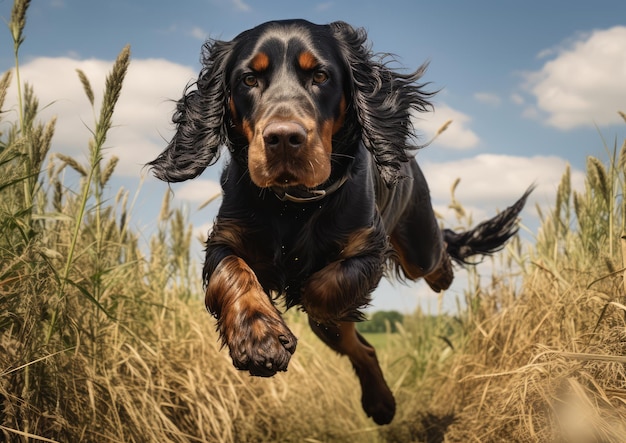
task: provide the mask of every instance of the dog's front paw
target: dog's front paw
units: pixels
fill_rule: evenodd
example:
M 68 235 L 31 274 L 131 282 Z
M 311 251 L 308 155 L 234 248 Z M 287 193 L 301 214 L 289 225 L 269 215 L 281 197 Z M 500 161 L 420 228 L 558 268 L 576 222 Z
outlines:
M 230 350 L 230 355 L 236 368 L 249 371 L 251 375 L 269 377 L 280 371 L 286 371 L 291 356 L 295 351 L 297 339 L 287 327 L 279 315 L 269 315 L 259 312 L 254 312 L 243 317 L 231 332 L 223 331 L 226 343 Z

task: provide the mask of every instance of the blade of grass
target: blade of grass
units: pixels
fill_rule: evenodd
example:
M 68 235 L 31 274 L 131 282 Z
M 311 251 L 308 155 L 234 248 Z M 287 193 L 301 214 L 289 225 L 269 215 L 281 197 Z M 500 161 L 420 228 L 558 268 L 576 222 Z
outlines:
M 86 180 L 83 185 L 81 199 L 75 221 L 68 254 L 61 276 L 61 282 L 58 293 L 58 298 L 62 299 L 65 295 L 66 284 L 70 282 L 69 277 L 77 244 L 81 231 L 82 221 L 85 215 L 88 201 L 92 191 L 92 184 L 99 174 L 100 165 L 102 157 L 102 151 L 108 130 L 110 129 L 113 112 L 120 95 L 123 83 L 130 61 L 130 47 L 126 46 L 122 50 L 115 61 L 112 71 L 107 77 L 103 103 L 100 118 L 96 125 L 95 138 L 92 146 L 90 171 Z M 53 312 L 46 337 L 45 344 L 49 342 L 57 322 L 58 306 Z M 96 204 L 99 205 L 99 178 L 96 182 Z

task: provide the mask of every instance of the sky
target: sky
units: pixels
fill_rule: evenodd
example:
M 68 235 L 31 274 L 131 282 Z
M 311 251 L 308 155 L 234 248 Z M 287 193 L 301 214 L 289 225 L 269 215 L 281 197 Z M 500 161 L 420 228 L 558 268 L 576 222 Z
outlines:
M 28 12 L 24 43 L 20 49 L 21 79 L 32 84 L 42 107 L 41 121 L 57 116 L 57 126 L 52 151 L 85 159 L 94 117 L 75 70 L 80 68 L 88 77 L 96 94 L 96 108 L 104 87 L 104 80 L 116 56 L 127 43 L 131 46 L 132 60 L 115 114 L 105 153 L 121 159 L 108 189 L 112 198 L 122 186 L 136 199 L 131 220 L 146 240 L 156 227 L 156 220 L 167 185 L 151 177 L 144 165 L 162 152 L 173 132 L 171 114 L 186 85 L 197 79 L 201 46 L 209 37 L 228 41 L 244 30 L 271 19 L 303 18 L 319 24 L 340 20 L 366 29 L 374 52 L 394 53 L 398 67 L 412 71 L 428 60 L 430 66 L 424 77 L 437 91 L 434 113 L 416 115 L 415 124 L 421 140 L 430 140 L 442 124 L 452 119 L 450 128 L 416 156 L 429 182 L 434 206 L 451 228 L 456 223 L 449 208 L 451 184 L 458 178 L 462 179 L 455 195 L 477 221 L 494 215 L 516 200 L 530 184 L 538 185 L 522 215 L 524 237 L 532 241 L 539 227 L 536 205 L 547 206 L 554 202 L 555 190 L 567 164 L 571 165 L 573 186 L 582 188 L 586 158 L 594 155 L 607 162 L 607 149 L 620 148 L 626 136 L 626 125 L 617 112 L 626 110 L 626 2 L 622 1 L 438 1 L 403 0 L 313 1 L 192 0 L 188 1 L 108 0 L 33 0 Z M 423 309 L 453 311 L 467 284 L 465 274 L 460 270 L 457 283 L 439 298 L 422 283 L 407 285 L 383 283 L 376 292 L 372 309 L 396 309 L 407 313 L 419 306 Z M 185 208 L 199 235 L 209 230 L 220 200 L 198 209 L 207 200 L 219 192 L 218 178 L 222 167 L 215 166 L 193 181 L 172 185 L 175 204 Z M 8 29 L 0 27 L 0 70 L 14 67 L 12 40 Z M 0 0 L 0 16 L 8 23 L 13 2 Z M 9 93 L 6 108 L 15 110 L 14 93 Z M 66 186 L 76 186 L 76 178 L 67 176 Z M 200 241 L 194 258 L 203 261 Z M 479 268 L 481 274 L 490 272 L 487 264 Z

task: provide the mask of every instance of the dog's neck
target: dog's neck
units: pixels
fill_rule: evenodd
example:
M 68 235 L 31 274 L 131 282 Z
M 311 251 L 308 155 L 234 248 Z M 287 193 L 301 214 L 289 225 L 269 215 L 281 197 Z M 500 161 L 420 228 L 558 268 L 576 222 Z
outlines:
M 348 175 L 347 173 L 340 178 L 340 179 L 333 182 L 327 187 L 308 188 L 300 187 L 271 187 L 272 190 L 279 200 L 284 201 L 288 201 L 296 203 L 305 203 L 316 202 L 323 199 L 337 191 L 345 184 L 348 179 Z

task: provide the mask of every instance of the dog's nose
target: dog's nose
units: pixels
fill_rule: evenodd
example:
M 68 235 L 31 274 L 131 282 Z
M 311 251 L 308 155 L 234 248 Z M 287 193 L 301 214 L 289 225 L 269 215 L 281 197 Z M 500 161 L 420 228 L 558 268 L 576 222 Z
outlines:
M 263 131 L 263 137 L 266 148 L 271 149 L 281 148 L 286 150 L 290 148 L 295 149 L 302 147 L 306 141 L 307 136 L 306 131 L 300 124 L 286 121 L 288 122 L 274 122 L 267 125 Z

